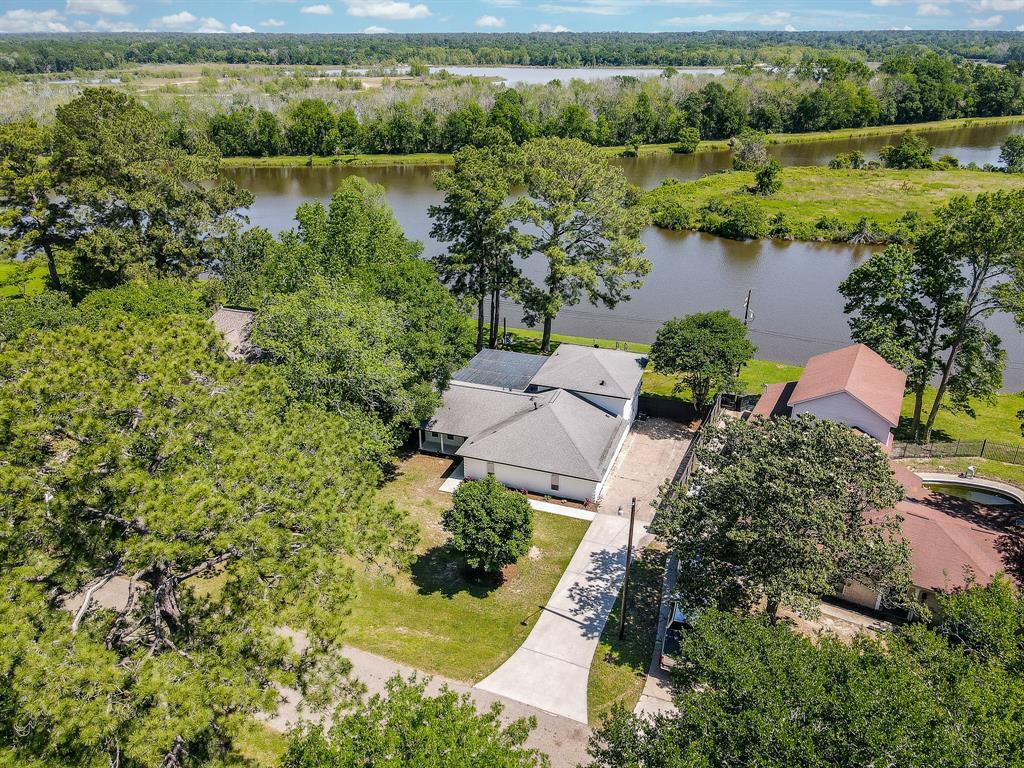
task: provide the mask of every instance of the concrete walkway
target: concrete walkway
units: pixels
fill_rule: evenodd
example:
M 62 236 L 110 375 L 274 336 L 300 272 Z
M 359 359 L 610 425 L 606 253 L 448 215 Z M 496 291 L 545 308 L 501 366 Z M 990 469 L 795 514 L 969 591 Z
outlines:
M 493 693 L 584 724 L 588 723 L 587 694 L 589 670 L 600 636 L 618 593 L 624 570 L 629 518 L 600 514 L 593 521 L 532 631 L 519 649 L 494 672 L 475 686 L 476 690 Z M 638 544 L 647 529 L 639 522 L 634 531 L 634 543 Z
M 635 496 L 638 502 L 633 546 L 639 549 L 646 534 L 646 522 L 654 516 L 653 504 L 661 484 L 673 476 L 688 446 L 688 433 L 679 425 L 659 418 L 637 423 L 627 439 L 613 468 L 601 506 L 555 590 L 526 641 L 501 667 L 475 686 L 475 690 L 490 692 L 581 723 L 588 723 L 588 688 L 589 671 L 601 634 L 620 589 L 624 570 L 628 535 L 630 499 Z M 622 517 L 617 514 L 619 506 L 626 512 Z
M 670 555 L 667 560 L 666 571 L 662 586 L 657 634 L 648 673 L 643 691 L 634 709 L 634 715 L 651 715 L 674 712 L 676 708 L 672 698 L 671 684 L 669 674 L 662 666 L 661 661 L 668 623 L 674 602 L 673 597 L 677 582 L 677 559 L 675 555 Z
M 535 510 L 591 522 L 596 516 L 596 512 L 551 502 L 534 499 L 529 499 L 530 506 Z M 460 462 L 439 487 L 440 492 L 453 493 L 465 479 L 463 462 Z

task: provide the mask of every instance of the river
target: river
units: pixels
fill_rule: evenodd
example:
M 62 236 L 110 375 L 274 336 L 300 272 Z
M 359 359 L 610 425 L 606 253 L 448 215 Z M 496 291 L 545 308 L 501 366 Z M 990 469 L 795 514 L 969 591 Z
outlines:
M 654 269 L 631 300 L 612 310 L 583 305 L 565 310 L 555 319 L 555 332 L 628 341 L 650 341 L 665 318 L 725 307 L 740 317 L 747 290 L 753 290 L 751 336 L 762 358 L 803 365 L 809 356 L 847 344 L 850 338 L 837 285 L 872 252 L 868 248 L 844 245 L 779 241 L 734 241 L 699 233 L 670 232 L 651 227 L 643 237 Z M 356 174 L 385 187 L 389 203 L 408 236 L 424 242 L 426 256 L 437 254 L 443 246 L 429 238 L 430 221 L 426 208 L 441 199 L 430 180 L 434 168 L 428 166 L 229 168 L 222 172 L 257 196 L 249 214 L 252 223 L 276 231 L 291 227 L 296 206 L 311 199 L 328 200 L 342 178 Z M 668 176 L 687 180 L 729 166 L 727 151 L 684 156 L 660 155 L 615 160 L 634 183 L 649 189 Z M 999 143 L 1023 126 L 988 126 L 927 133 L 938 154 L 951 153 L 965 162 L 997 162 Z M 774 153 L 786 164 L 822 164 L 839 152 L 859 149 L 871 157 L 892 136 L 772 147 Z M 1002 337 L 1009 358 L 1004 380 L 1007 392 L 1024 390 L 1024 338 L 1007 315 L 996 315 L 988 323 Z M 535 279 L 542 274 L 544 265 L 536 258 L 524 262 L 524 272 Z M 508 325 L 521 326 L 521 316 L 508 306 Z

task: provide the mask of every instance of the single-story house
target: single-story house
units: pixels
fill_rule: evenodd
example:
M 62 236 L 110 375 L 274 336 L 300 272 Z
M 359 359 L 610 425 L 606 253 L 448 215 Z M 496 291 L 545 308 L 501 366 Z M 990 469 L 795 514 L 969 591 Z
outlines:
M 507 486 L 540 494 L 580 501 L 598 501 L 616 457 L 635 418 L 646 357 L 635 353 L 563 344 L 549 357 L 498 350 L 483 350 L 455 375 L 436 413 L 421 426 L 419 437 L 420 450 L 463 458 L 465 478 L 474 479 L 490 474 Z
M 804 413 L 810 413 L 820 418 L 841 422 L 879 441 L 888 452 L 892 445 L 891 430 L 898 425 L 906 382 L 906 375 L 864 344 L 856 344 L 812 357 L 797 381 L 768 385 L 751 414 L 767 417 L 786 415 L 796 417 Z
M 907 497 L 892 509 L 874 514 L 880 516 L 896 513 L 901 519 L 901 532 L 910 545 L 912 576 L 916 596 L 933 611 L 937 610 L 936 593 L 966 587 L 969 577 L 981 584 L 988 584 L 998 572 L 1004 572 L 1019 582 L 1024 573 L 1024 518 L 1019 507 L 1010 505 L 996 507 L 983 505 L 960 498 L 930 491 L 915 474 L 901 465 L 893 463 L 894 473 L 906 490 Z M 854 581 L 845 585 L 839 596 L 846 601 L 877 610 L 881 607 L 881 596 L 869 586 Z

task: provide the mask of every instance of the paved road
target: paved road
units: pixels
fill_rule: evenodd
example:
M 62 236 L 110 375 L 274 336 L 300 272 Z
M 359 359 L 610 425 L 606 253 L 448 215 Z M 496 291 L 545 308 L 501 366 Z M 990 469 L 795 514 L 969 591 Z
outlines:
M 634 532 L 634 546 L 640 546 L 646 534 L 645 522 L 653 518 L 653 502 L 663 481 L 673 476 L 688 445 L 688 434 L 679 424 L 659 419 L 638 423 L 621 450 L 598 512 L 537 622 L 522 646 L 500 668 L 476 685 L 475 690 L 496 694 L 584 724 L 588 722 L 587 690 L 590 666 L 602 631 L 622 584 L 628 536 L 628 512 L 632 496 L 638 497 L 637 522 Z M 627 514 L 620 516 L 616 513 L 620 506 Z

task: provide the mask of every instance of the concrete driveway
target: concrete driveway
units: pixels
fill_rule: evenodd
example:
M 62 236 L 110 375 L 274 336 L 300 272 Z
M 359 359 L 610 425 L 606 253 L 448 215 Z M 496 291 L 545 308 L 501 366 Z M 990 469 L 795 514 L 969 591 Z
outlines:
M 663 481 L 673 477 L 689 443 L 689 433 L 683 426 L 660 418 L 637 423 L 621 450 L 599 510 L 527 640 L 501 667 L 475 686 L 476 690 L 492 693 L 580 723 L 588 723 L 587 690 L 590 666 L 601 634 L 621 586 L 627 547 L 630 500 L 636 495 L 638 503 L 633 546 L 640 547 L 646 534 L 646 524 L 653 516 L 653 502 Z M 625 515 L 616 514 L 621 504 Z

